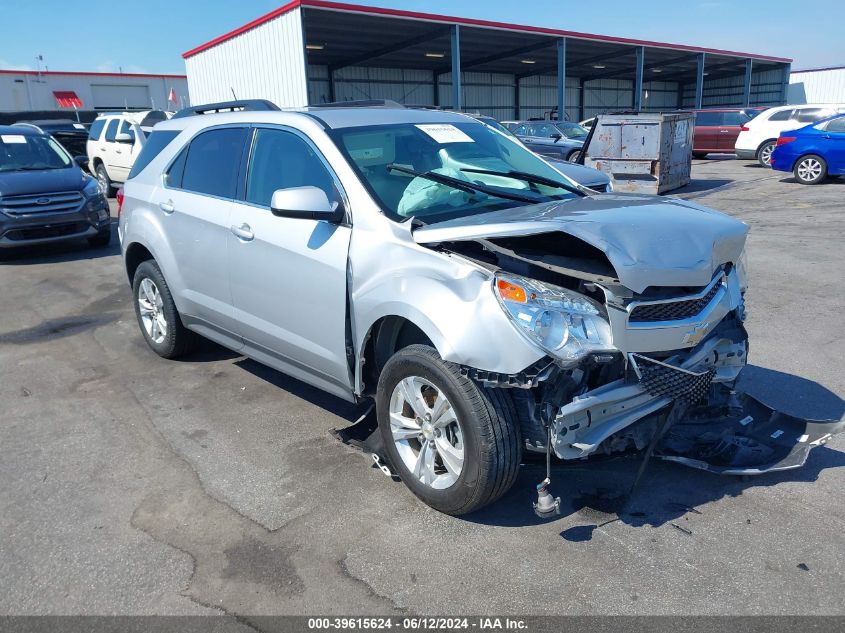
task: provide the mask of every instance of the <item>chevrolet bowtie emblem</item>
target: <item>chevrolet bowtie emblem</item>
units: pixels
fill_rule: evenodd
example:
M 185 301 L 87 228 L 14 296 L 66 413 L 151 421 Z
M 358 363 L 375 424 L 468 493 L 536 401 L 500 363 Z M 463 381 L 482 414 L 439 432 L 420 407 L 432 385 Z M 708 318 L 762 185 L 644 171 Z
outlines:
M 685 334 L 682 343 L 694 345 L 698 344 L 708 331 L 709 321 L 696 326 L 691 330 Z

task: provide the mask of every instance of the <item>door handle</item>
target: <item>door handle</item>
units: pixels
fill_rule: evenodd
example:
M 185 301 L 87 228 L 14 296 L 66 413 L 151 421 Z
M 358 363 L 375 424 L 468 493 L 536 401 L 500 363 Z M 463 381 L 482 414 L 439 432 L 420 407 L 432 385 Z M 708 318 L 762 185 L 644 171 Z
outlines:
M 253 240 L 255 236 L 249 225 L 245 223 L 238 226 L 232 225 L 230 228 L 231 232 L 239 239 L 243 241 L 249 241 Z
M 160 209 L 166 214 L 172 214 L 175 210 L 174 204 L 171 199 L 166 202 L 160 202 L 159 205 Z
M 731 131 L 729 130 L 720 130 L 720 133 L 728 133 Z

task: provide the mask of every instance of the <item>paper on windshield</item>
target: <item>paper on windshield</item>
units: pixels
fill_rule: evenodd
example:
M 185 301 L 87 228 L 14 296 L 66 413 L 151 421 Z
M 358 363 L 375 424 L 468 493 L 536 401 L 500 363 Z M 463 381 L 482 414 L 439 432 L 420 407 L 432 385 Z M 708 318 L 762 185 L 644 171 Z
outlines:
M 0 140 L 7 144 L 26 144 L 26 137 L 23 135 L 0 135 Z
M 449 124 L 418 124 L 416 127 L 427 134 L 438 143 L 442 144 L 463 142 L 468 143 L 475 142 L 472 138 L 453 125 Z

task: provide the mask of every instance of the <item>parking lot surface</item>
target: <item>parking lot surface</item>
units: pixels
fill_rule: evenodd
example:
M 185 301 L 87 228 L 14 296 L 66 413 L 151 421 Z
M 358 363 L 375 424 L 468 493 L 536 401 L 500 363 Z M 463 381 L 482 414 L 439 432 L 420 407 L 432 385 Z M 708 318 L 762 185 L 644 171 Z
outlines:
M 560 518 L 537 520 L 531 508 L 534 487 L 544 475 L 540 465 L 528 464 L 504 500 L 463 519 L 441 515 L 415 500 L 405 486 L 382 475 L 364 455 L 336 441 L 329 431 L 353 422 L 362 410 L 209 343 L 196 355 L 177 362 L 160 359 L 148 349 L 139 332 L 116 240 L 110 248 L 95 250 L 73 245 L 5 254 L 0 266 L 0 550 L 0 614 L 229 614 L 234 626 L 247 626 L 249 614 L 844 614 L 845 564 L 845 436 L 813 451 L 804 469 L 752 478 L 721 477 L 654 460 L 622 513 L 611 512 L 602 499 L 625 491 L 640 462 L 633 458 L 555 465 L 552 490 L 564 500 Z M 735 160 L 695 160 L 692 184 L 676 194 L 741 218 L 750 225 L 749 365 L 743 381 L 749 392 L 790 413 L 815 418 L 841 418 L 845 388 L 843 301 L 845 178 L 814 187 L 799 186 L 788 176 Z

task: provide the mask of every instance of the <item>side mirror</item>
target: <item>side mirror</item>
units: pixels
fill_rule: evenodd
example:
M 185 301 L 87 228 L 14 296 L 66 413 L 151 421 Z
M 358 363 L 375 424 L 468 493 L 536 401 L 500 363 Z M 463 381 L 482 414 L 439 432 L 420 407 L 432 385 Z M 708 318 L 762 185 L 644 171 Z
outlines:
M 549 136 L 556 142 L 558 142 L 562 137 L 562 135 L 558 133 L 556 133 Z
M 124 132 L 120 132 L 115 135 L 115 141 L 119 143 L 134 143 L 134 136 L 128 133 Z
M 318 187 L 310 186 L 304 186 L 276 190 L 273 194 L 271 201 L 271 211 L 275 216 L 299 219 L 307 219 L 337 223 L 343 220 L 345 214 L 342 204 L 336 201 L 330 202 L 324 191 Z
M 87 156 L 83 155 L 79 155 L 73 157 L 74 162 L 82 169 L 87 169 L 89 164 L 89 160 Z

